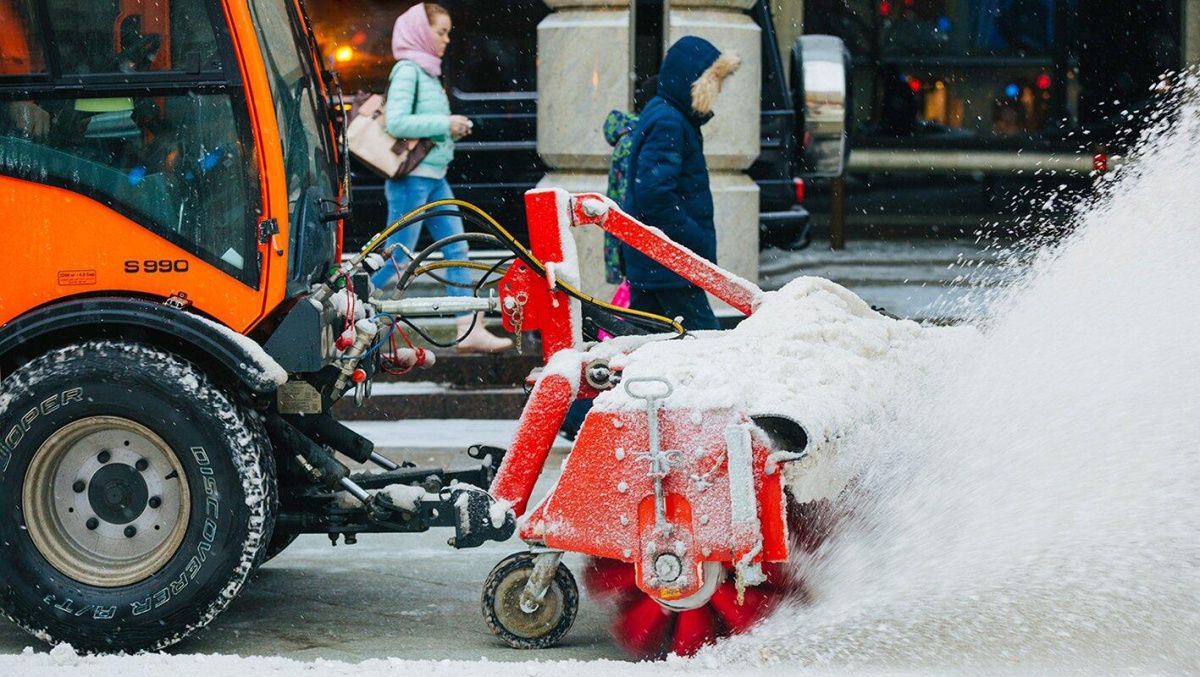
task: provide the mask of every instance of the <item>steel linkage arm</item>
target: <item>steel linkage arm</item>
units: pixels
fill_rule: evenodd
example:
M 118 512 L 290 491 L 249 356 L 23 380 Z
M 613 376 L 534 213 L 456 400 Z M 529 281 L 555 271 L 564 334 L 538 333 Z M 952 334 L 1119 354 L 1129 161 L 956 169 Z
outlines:
M 587 224 L 596 225 L 625 243 L 746 315 L 752 314 L 762 300 L 763 292 L 757 285 L 718 266 L 672 240 L 660 229 L 641 223 L 619 209 L 610 198 L 596 193 L 575 194 L 572 200 L 573 225 L 578 226 Z

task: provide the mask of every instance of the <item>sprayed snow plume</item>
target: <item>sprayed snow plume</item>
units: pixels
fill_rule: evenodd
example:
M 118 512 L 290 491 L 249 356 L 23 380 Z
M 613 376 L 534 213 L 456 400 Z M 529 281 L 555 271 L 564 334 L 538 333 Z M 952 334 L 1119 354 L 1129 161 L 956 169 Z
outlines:
M 750 635 L 733 638 L 698 657 L 702 663 L 780 665 L 821 670 L 1078 671 L 1200 671 L 1200 417 L 1200 226 L 1200 85 L 1190 79 L 1140 142 L 1130 164 L 1102 183 L 1097 197 L 1076 212 L 1073 234 L 1039 254 L 999 307 L 979 322 L 983 333 L 912 388 L 891 417 L 865 422 L 842 444 L 855 489 L 842 499 L 838 529 L 818 552 L 793 566 L 811 589 L 811 604 L 786 606 Z

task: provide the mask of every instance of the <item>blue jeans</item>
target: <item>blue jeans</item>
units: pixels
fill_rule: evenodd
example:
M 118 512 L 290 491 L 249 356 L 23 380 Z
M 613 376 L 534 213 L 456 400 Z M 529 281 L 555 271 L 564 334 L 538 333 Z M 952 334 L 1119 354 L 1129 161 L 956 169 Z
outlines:
M 398 179 L 390 179 L 385 182 L 385 193 L 388 205 L 388 225 L 407 213 L 427 203 L 455 197 L 446 179 L 433 179 L 416 176 L 406 176 Z M 422 228 L 428 228 L 433 241 L 464 232 L 462 218 L 456 215 L 444 215 L 429 218 L 400 229 L 387 239 L 387 246 L 398 243 L 414 252 Z M 440 249 L 446 260 L 469 261 L 469 249 L 466 241 L 457 241 Z M 470 285 L 472 280 L 467 268 L 448 268 L 436 271 L 440 277 L 457 284 Z M 377 288 L 383 289 L 398 278 L 397 267 L 390 263 L 374 275 L 372 281 Z M 472 296 L 472 289 L 447 285 L 446 292 L 448 296 Z M 399 251 L 393 255 L 402 272 L 409 259 Z M 438 207 L 433 211 L 459 210 L 457 206 Z

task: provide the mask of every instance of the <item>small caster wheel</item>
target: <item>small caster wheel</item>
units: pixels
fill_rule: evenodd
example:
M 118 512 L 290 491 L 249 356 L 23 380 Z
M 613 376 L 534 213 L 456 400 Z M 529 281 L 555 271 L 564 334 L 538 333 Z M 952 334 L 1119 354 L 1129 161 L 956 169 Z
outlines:
M 509 646 L 519 649 L 541 649 L 556 645 L 572 626 L 578 610 L 579 596 L 577 584 L 571 572 L 560 561 L 542 602 L 530 613 L 522 609 L 520 601 L 522 593 L 533 570 L 537 555 L 526 552 L 509 555 L 495 566 L 485 581 L 482 596 L 482 611 L 489 628 Z

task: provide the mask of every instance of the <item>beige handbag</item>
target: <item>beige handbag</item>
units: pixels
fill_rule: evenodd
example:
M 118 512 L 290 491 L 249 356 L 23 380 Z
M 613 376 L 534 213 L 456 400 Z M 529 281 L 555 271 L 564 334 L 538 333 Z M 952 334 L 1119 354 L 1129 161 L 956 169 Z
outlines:
M 430 139 L 397 139 L 389 134 L 386 128 L 385 98 L 378 94 L 371 94 L 358 107 L 347 129 L 347 142 L 350 153 L 373 171 L 385 178 L 398 178 L 411 172 L 426 156 L 435 143 Z M 414 112 L 417 98 L 414 94 Z

